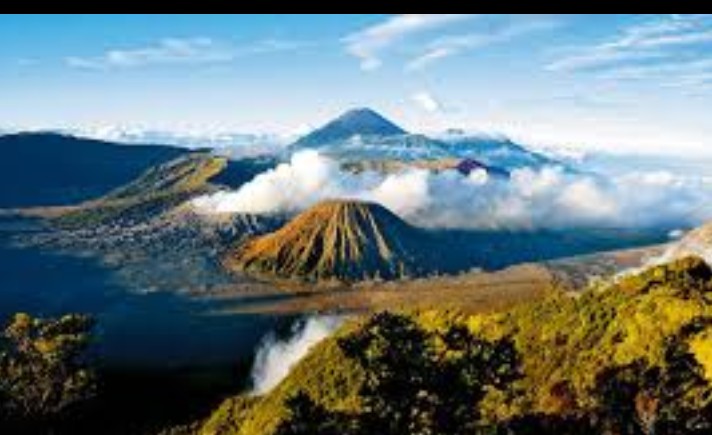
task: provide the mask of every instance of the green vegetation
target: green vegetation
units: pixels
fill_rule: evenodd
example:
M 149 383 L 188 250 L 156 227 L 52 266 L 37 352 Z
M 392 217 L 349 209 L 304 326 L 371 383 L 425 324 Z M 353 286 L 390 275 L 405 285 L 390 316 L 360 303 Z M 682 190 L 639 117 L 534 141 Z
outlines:
M 38 319 L 22 313 L 14 316 L 0 336 L 0 426 L 21 427 L 42 427 L 66 416 L 71 410 L 94 396 L 96 392 L 96 376 L 89 363 L 86 353 L 89 343 L 89 336 L 93 323 L 91 319 L 78 315 L 67 315 L 57 319 Z
M 434 434 L 459 433 L 590 433 L 637 434 L 666 433 L 709 433 L 712 428 L 712 387 L 710 383 L 712 349 L 712 270 L 701 259 L 687 258 L 575 294 L 558 293 L 545 300 L 524 305 L 504 313 L 468 316 L 454 312 L 432 311 L 403 315 L 383 314 L 350 323 L 334 337 L 318 345 L 273 392 L 236 405 L 222 407 L 203 429 L 203 434 L 294 434 L 403 433 Z M 219 421 L 230 421 L 229 426 L 221 426 Z
M 467 320 L 471 328 L 481 331 L 489 337 L 512 336 L 522 357 L 522 368 L 525 375 L 518 384 L 522 392 L 516 400 L 508 404 L 492 395 L 489 400 L 491 418 L 500 418 L 532 410 L 544 413 L 556 413 L 568 410 L 592 410 L 597 404 L 591 392 L 601 371 L 606 368 L 621 367 L 640 362 L 649 367 L 665 367 L 669 341 L 684 328 L 700 318 L 712 317 L 712 306 L 710 302 L 710 269 L 701 259 L 688 258 L 671 264 L 654 267 L 639 274 L 623 278 L 608 287 L 594 288 L 577 295 L 560 294 L 539 303 L 524 305 L 509 312 L 487 318 L 475 317 Z
M 227 159 L 223 157 L 216 157 L 206 153 L 195 153 L 171 161 L 162 165 L 151 168 L 136 180 L 109 193 L 105 198 L 111 200 L 134 198 L 138 196 L 181 191 L 192 191 L 203 188 L 208 181 L 223 170 L 227 164 Z
M 596 434 L 711 433 L 712 424 L 712 270 L 703 260 L 692 257 L 659 266 L 577 293 L 555 293 L 547 299 L 518 306 L 506 312 L 469 316 L 456 311 L 432 311 L 376 314 L 353 319 L 330 338 L 317 345 L 274 390 L 262 396 L 238 396 L 227 399 L 204 423 L 177 427 L 165 433 L 261 435 L 464 434 Z M 57 433 L 79 427 L 96 416 L 111 415 L 110 400 L 100 412 L 88 407 L 97 393 L 97 378 L 87 354 L 93 322 L 85 316 L 69 315 L 56 319 L 39 319 L 17 313 L 0 335 L 0 428 L 11 433 L 52 429 Z
M 120 188 L 97 200 L 86 203 L 61 215 L 54 220 L 55 224 L 67 229 L 84 228 L 119 221 L 139 221 L 177 206 L 198 194 L 210 191 L 209 181 L 227 167 L 227 159 L 204 153 L 194 153 L 152 168 L 136 180 Z
M 302 391 L 322 406 L 333 412 L 350 412 L 360 408 L 359 389 L 363 383 L 364 373 L 356 362 L 347 358 L 338 344 L 338 339 L 346 336 L 359 325 L 350 323 L 330 338 L 320 343 L 316 351 L 310 353 L 293 368 L 287 378 L 268 394 L 260 397 L 240 397 L 229 399 L 211 416 L 199 432 L 201 435 L 224 434 L 236 434 L 245 435 L 274 433 L 278 426 L 288 415 L 288 411 L 283 404 L 298 392 Z
M 478 430 L 480 419 L 478 405 L 489 388 L 502 389 L 518 377 L 516 352 L 509 340 L 490 342 L 476 337 L 464 326 L 454 327 L 442 332 L 424 330 L 412 319 L 406 316 L 381 313 L 369 320 L 367 324 L 349 336 L 339 340 L 339 345 L 347 357 L 357 361 L 366 376 L 359 390 L 362 406 L 358 413 L 351 415 L 339 412 L 333 413 L 316 404 L 305 394 L 299 393 L 288 400 L 290 417 L 281 423 L 276 432 L 280 435 L 298 435 L 334 433 L 373 434 L 468 434 Z

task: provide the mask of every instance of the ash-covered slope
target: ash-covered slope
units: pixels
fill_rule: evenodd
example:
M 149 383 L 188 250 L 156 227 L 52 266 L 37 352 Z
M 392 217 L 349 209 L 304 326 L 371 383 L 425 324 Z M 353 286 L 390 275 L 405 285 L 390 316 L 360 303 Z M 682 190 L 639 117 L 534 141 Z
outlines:
M 427 253 L 431 240 L 428 234 L 407 224 L 383 206 L 368 202 L 332 200 L 321 203 L 299 215 L 278 231 L 251 240 L 237 247 L 227 256 L 225 263 L 230 269 L 288 278 L 300 278 L 308 280 L 336 279 L 342 281 L 354 281 L 372 278 L 394 279 L 402 277 L 422 275 L 428 271 Z
M 541 261 L 660 242 L 651 235 L 635 232 L 628 234 L 617 231 L 519 231 L 515 232 L 483 231 L 436 230 L 413 227 L 380 205 L 350 200 L 332 200 L 321 203 L 302 213 L 277 231 L 250 239 L 243 243 L 237 242 L 224 258 L 223 263 L 228 269 L 264 277 L 316 282 L 334 280 L 344 282 L 354 282 L 377 278 L 388 280 L 458 273 L 474 269 L 495 270 L 526 262 Z

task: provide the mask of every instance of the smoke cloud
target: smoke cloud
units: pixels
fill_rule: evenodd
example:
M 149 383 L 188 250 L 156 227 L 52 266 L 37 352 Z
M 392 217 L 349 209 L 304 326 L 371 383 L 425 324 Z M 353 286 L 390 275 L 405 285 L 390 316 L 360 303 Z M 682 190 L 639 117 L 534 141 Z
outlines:
M 637 172 L 604 176 L 571 173 L 560 167 L 514 170 L 509 179 L 489 176 L 484 170 L 475 171 L 466 176 L 454 170 L 437 172 L 414 168 L 387 175 L 368 171 L 356 174 L 342 169 L 337 161 L 310 150 L 295 153 L 290 161 L 261 174 L 236 191 L 225 191 L 193 199 L 193 206 L 201 213 L 287 213 L 301 211 L 322 200 L 336 198 L 360 199 L 378 202 L 412 223 L 423 227 L 475 229 L 525 229 L 591 227 L 642 227 L 665 226 L 682 227 L 696 224 L 710 216 L 702 207 L 712 201 L 712 181 L 708 178 L 679 175 L 667 171 Z
M 341 316 L 315 316 L 299 322 L 293 326 L 290 337 L 282 341 L 277 339 L 274 334 L 268 334 L 257 350 L 251 375 L 253 386 L 253 394 L 260 395 L 268 392 L 282 381 L 289 373 L 292 367 L 304 357 L 313 346 L 329 336 L 340 326 L 345 318 Z
M 647 260 L 639 270 L 652 266 L 663 264 L 689 256 L 697 256 L 705 260 L 708 264 L 712 265 L 712 225 L 708 224 L 691 232 L 683 234 L 677 234 L 670 236 L 673 240 L 661 254 Z

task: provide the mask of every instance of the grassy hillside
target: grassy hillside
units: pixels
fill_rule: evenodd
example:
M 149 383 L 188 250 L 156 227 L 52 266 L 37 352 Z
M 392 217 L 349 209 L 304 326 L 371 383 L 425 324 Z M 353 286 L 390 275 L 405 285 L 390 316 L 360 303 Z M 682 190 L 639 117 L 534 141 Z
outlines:
M 656 425 L 663 427 L 705 412 L 710 409 L 712 400 L 712 272 L 702 260 L 690 257 L 575 294 L 558 293 L 543 301 L 527 304 L 503 313 L 484 315 L 463 315 L 456 312 L 430 311 L 410 314 L 425 330 L 446 332 L 464 324 L 472 333 L 490 340 L 510 338 L 519 354 L 521 377 L 502 391 L 490 390 L 480 405 L 484 423 L 499 424 L 533 417 L 571 419 L 580 425 L 599 424 L 610 408 L 616 418 L 630 408 L 642 426 L 641 417 L 654 412 Z M 305 390 L 313 400 L 327 409 L 358 412 L 360 400 L 359 391 L 364 379 L 363 369 L 343 353 L 335 337 L 324 341 L 311 352 L 276 389 L 262 397 L 229 399 L 203 426 L 201 434 L 271 434 L 288 414 L 284 401 Z M 356 320 L 337 334 L 342 337 L 358 330 L 362 323 Z M 623 393 L 633 390 L 635 403 L 625 403 Z M 648 403 L 648 414 L 638 409 Z M 396 350 L 400 343 L 390 343 Z
M 227 164 L 227 159 L 204 153 L 194 153 L 149 169 L 138 178 L 130 183 L 117 189 L 98 199 L 84 204 L 61 215 L 54 221 L 64 228 L 78 228 L 120 221 L 125 223 L 141 221 L 177 206 L 196 195 L 210 191 L 213 187 L 209 183 L 210 179 L 223 171 Z

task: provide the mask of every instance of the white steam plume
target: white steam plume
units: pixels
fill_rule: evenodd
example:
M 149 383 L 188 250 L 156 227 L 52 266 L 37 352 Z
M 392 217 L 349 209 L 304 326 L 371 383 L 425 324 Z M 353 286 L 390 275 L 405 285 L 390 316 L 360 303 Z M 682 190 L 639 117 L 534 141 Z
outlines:
M 271 333 L 264 339 L 257 351 L 251 375 L 253 386 L 252 393 L 256 395 L 265 394 L 277 385 L 288 375 L 291 368 L 305 356 L 313 346 L 329 336 L 340 326 L 345 318 L 341 316 L 313 316 L 304 321 L 297 322 L 293 327 L 291 336 L 281 342 Z
M 709 204 L 712 199 L 712 180 L 703 177 L 681 176 L 666 171 L 639 172 L 603 177 L 570 173 L 559 167 L 514 170 L 509 179 L 488 176 L 485 171 L 475 171 L 466 177 L 455 170 L 436 172 L 420 169 L 410 169 L 387 175 L 369 171 L 357 174 L 341 169 L 339 163 L 312 150 L 295 153 L 291 161 L 259 175 L 236 191 L 220 192 L 193 199 L 193 206 L 201 213 L 272 213 L 301 211 L 324 199 L 341 198 L 361 199 L 378 202 L 412 223 L 428 227 L 475 229 L 520 229 L 589 227 L 601 226 L 638 227 L 671 225 L 677 227 L 696 224 L 711 215 L 700 213 L 700 205 Z
M 688 256 L 697 256 L 705 260 L 708 264 L 712 265 L 712 224 L 707 224 L 690 232 L 686 233 L 676 230 L 671 235 L 673 242 L 669 244 L 665 250 L 659 255 L 649 259 L 644 263 L 641 269 L 670 262 Z

